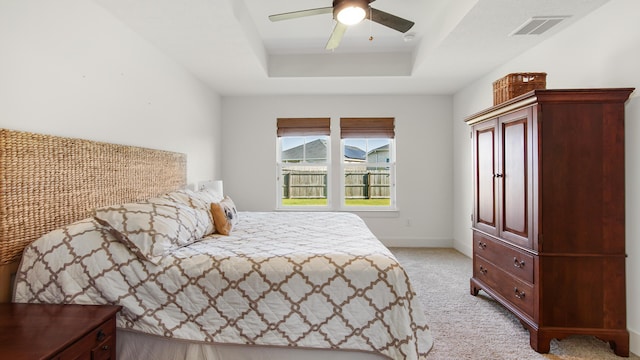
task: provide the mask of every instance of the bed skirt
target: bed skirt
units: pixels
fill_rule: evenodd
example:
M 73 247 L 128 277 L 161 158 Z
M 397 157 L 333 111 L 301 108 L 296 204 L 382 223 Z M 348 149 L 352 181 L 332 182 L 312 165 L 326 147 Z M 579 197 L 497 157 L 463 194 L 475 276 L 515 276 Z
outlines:
M 220 344 L 210 344 L 173 339 L 118 329 L 117 334 L 117 360 L 128 360 L 150 359 L 159 360 L 182 360 L 187 359 L 210 360 L 314 360 L 380 360 L 388 358 L 379 354 L 356 351 L 288 348 L 278 347 L 232 345 Z

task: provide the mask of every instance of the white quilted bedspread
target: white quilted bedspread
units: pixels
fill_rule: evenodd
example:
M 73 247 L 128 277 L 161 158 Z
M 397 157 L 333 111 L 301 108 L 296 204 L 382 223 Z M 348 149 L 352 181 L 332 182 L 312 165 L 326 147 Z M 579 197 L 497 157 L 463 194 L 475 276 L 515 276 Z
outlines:
M 147 261 L 141 261 L 112 236 L 93 220 L 88 219 L 57 231 L 58 236 L 46 235 L 25 250 L 16 285 L 14 300 L 19 302 L 102 304 L 106 303 L 123 305 L 116 324 L 120 328 L 173 338 L 212 343 L 343 349 L 380 353 L 392 359 L 423 359 L 432 346 L 431 334 L 406 274 L 391 252 L 380 243 L 358 216 L 345 213 L 280 213 L 240 212 L 240 221 L 230 236 L 212 235 L 198 242 L 174 251 L 157 266 Z

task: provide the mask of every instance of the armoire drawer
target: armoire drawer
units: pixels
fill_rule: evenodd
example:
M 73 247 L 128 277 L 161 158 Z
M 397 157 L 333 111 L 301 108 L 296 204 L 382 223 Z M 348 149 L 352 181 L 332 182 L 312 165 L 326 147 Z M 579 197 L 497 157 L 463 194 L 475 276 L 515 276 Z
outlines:
M 534 283 L 534 256 L 530 254 L 511 247 L 475 231 L 473 237 L 475 249 L 475 253 L 490 261 L 508 273 L 513 275 L 527 282 Z
M 479 256 L 475 254 L 474 259 L 474 267 L 473 272 L 475 278 L 484 282 L 508 301 L 533 317 L 534 297 L 534 287 L 530 284 L 512 276 L 495 265 Z

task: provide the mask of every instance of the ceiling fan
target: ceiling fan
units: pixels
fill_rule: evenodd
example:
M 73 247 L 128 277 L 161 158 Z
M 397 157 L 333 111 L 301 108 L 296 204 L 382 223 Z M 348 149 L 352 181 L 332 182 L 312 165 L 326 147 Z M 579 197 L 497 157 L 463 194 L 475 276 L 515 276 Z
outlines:
M 337 48 L 348 26 L 357 24 L 365 18 L 403 33 L 407 32 L 414 24 L 413 22 L 382 11 L 375 9 L 368 5 L 376 0 L 334 0 L 331 8 L 327 7 L 303 10 L 272 15 L 268 17 L 272 21 L 279 21 L 315 15 L 333 13 L 336 24 L 326 46 L 327 51 Z

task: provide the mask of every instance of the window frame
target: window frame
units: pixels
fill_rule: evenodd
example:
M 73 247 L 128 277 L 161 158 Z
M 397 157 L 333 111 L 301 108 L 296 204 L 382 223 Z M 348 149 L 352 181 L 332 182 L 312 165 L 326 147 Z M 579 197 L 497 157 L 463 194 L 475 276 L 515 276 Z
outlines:
M 276 170 L 276 210 L 293 211 L 336 211 L 359 212 L 397 212 L 397 173 L 395 123 L 395 118 L 391 117 L 379 118 L 369 117 L 365 118 L 340 118 L 340 126 L 337 133 L 331 131 L 331 118 L 277 118 Z M 362 139 L 367 141 L 366 153 L 379 148 L 369 149 L 368 141 L 384 139 L 388 141 L 389 147 L 388 162 L 369 162 L 367 156 L 364 163 L 365 167 L 389 168 L 389 205 L 375 205 L 363 206 L 346 204 L 346 171 L 349 164 L 345 160 L 345 143 L 348 139 Z M 326 205 L 283 205 L 283 199 L 284 182 L 283 171 L 285 167 L 292 164 L 304 166 L 323 166 L 326 170 Z M 283 162 L 283 142 L 286 137 L 315 138 L 322 137 L 326 143 L 326 162 L 314 162 L 288 163 Z M 336 164 L 332 150 L 333 140 L 340 139 L 340 144 L 338 164 Z M 308 144 L 313 141 L 304 140 L 303 144 Z M 303 160 L 307 153 L 303 148 Z M 337 191 L 334 186 L 340 186 Z
M 340 146 L 340 202 L 338 208 L 341 211 L 351 211 L 355 212 L 366 211 L 397 211 L 396 184 L 396 159 L 395 138 L 386 138 L 389 142 L 389 162 L 367 162 L 361 163 L 367 167 L 389 167 L 389 190 L 390 202 L 388 206 L 378 205 L 364 206 L 346 205 L 346 173 L 348 164 L 345 160 L 345 144 L 347 139 L 352 140 L 357 140 L 362 139 L 367 140 L 378 140 L 382 138 L 342 138 Z M 367 152 L 375 149 L 368 150 Z
M 331 149 L 330 118 L 277 118 L 276 171 L 276 210 L 299 211 L 328 211 L 332 209 L 332 195 L 331 176 L 332 172 Z M 300 166 L 322 166 L 326 168 L 326 205 L 284 205 L 283 200 L 282 193 L 284 186 L 283 170 L 287 165 Z M 323 162 L 307 162 L 305 158 L 301 163 L 285 163 L 282 158 L 283 150 L 283 138 L 303 138 L 303 146 L 313 141 L 307 141 L 308 138 L 323 138 L 326 142 L 326 160 Z M 307 155 L 303 147 L 303 158 Z

